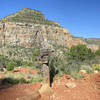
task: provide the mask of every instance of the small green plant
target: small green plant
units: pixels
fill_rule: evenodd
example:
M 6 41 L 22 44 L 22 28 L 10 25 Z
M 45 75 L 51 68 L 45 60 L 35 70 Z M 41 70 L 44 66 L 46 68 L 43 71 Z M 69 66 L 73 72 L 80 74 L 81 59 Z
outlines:
M 7 66 L 6 68 L 8 71 L 12 71 L 14 68 L 14 62 L 12 61 L 10 61 Z
M 80 63 L 75 61 L 76 60 L 70 60 L 67 64 L 65 70 L 65 72 L 66 74 L 70 74 L 70 76 L 73 72 L 78 73 L 79 73 L 80 69 Z
M 2 55 L 0 55 L 0 70 L 3 70 L 1 69 L 6 68 L 6 66 L 9 60 L 8 61 L 7 57 L 5 57 Z
M 33 78 L 26 83 L 30 83 L 41 82 L 43 81 L 43 78 L 39 79 L 35 79 Z
M 72 72 L 71 75 L 74 79 L 79 80 L 83 78 L 83 75 L 79 74 L 81 73 Z
M 28 67 L 26 66 L 31 67 L 32 67 L 33 63 L 28 61 L 23 61 L 22 64 L 22 66 Z
M 100 64 L 93 64 L 92 67 L 93 71 L 94 70 L 100 71 Z
M 24 78 L 20 78 L 19 80 L 18 78 L 18 83 L 27 83 L 27 82 Z
M 31 79 L 27 82 L 29 83 L 38 82 L 42 82 L 43 80 L 43 78 L 40 72 L 40 74 L 36 73 L 38 74 L 32 75 L 30 77 Z
M 100 45 L 99 48 L 95 53 L 96 56 L 100 56 Z
M 22 61 L 20 60 L 14 60 L 15 66 L 17 67 L 22 66 Z
M 92 68 L 86 67 L 85 67 L 81 70 L 85 70 L 89 75 L 89 73 L 93 73 L 93 72 Z
M 36 49 L 32 51 L 32 59 L 33 61 L 37 61 L 37 58 L 40 54 L 40 50 L 38 49 Z

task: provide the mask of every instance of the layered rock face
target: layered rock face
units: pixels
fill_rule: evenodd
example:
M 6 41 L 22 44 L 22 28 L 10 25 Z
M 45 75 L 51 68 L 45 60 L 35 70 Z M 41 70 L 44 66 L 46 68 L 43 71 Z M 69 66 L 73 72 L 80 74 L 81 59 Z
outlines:
M 59 27 L 46 25 L 34 24 L 17 23 L 12 22 L 8 22 L 4 23 L 0 23 L 0 44 L 3 45 L 13 45 L 20 46 L 29 47 L 33 47 L 37 45 L 42 45 L 42 42 L 46 39 L 48 40 L 50 44 L 55 43 L 56 43 L 63 46 L 70 47 L 73 45 L 76 45 L 80 43 L 85 44 L 85 42 L 80 39 L 76 39 L 72 38 L 71 34 L 70 33 L 67 29 Z
M 34 47 L 36 45 L 41 45 L 41 44 L 46 38 L 50 43 L 55 42 L 59 44 L 59 45 L 63 45 L 67 46 L 67 42 L 70 37 L 71 40 L 71 36 L 68 30 L 60 27 L 51 26 L 45 25 L 33 24 L 17 23 L 11 22 L 8 22 L 4 23 L 0 23 L 0 44 L 3 45 L 7 44 L 8 45 L 15 45 L 29 47 Z

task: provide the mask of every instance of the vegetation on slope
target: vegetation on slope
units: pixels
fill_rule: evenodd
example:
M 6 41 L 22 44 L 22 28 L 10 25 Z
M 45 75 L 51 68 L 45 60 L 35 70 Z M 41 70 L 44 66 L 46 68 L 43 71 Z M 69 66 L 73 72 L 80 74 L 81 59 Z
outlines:
M 8 16 L 0 20 L 3 22 L 14 22 L 27 23 L 39 24 L 52 25 L 56 26 L 60 26 L 59 23 L 53 21 L 47 20 L 43 14 L 42 13 L 42 12 L 35 10 L 33 10 L 29 8 L 25 8 L 23 9 L 18 12 Z
M 93 51 L 92 53 L 92 50 L 86 47 L 86 45 L 85 45 L 80 44 L 76 46 L 72 46 L 69 53 L 68 52 L 69 58 L 70 59 L 80 61 L 82 61 L 90 59 L 94 59 L 95 55 Z
M 80 70 L 86 70 L 87 73 L 89 73 L 93 72 L 94 67 L 92 66 L 95 64 L 97 65 L 95 69 L 99 68 L 98 67 L 99 60 L 100 56 L 99 57 L 95 54 L 96 53 L 92 51 L 85 46 L 87 45 L 78 44 L 80 45 L 75 46 L 71 46 L 73 47 L 68 50 L 69 49 L 64 49 L 63 47 L 63 54 L 55 55 L 50 56 L 49 60 L 49 64 L 51 71 L 51 75 L 52 77 L 52 74 L 54 77 L 58 72 L 58 75 L 63 75 L 65 73 L 71 75 L 76 79 L 79 79 L 83 77 L 80 73 Z M 58 47 L 59 50 L 62 50 L 62 47 L 61 49 Z M 54 75 L 53 74 L 54 74 L 56 74 Z
M 94 52 L 87 48 L 86 45 L 78 44 L 80 45 L 75 46 L 71 46 L 73 47 L 69 49 L 62 46 L 56 45 L 55 47 L 54 45 L 55 51 L 55 53 L 51 55 L 50 55 L 49 59 L 50 75 L 52 79 L 53 79 L 55 75 L 59 75 L 61 76 L 65 73 L 71 75 L 76 79 L 79 79 L 83 77 L 80 73 L 81 68 L 82 69 L 87 71 L 87 73 L 90 73 L 94 71 L 95 70 L 100 70 L 100 65 L 98 65 L 99 63 L 100 55 L 97 55 L 98 51 Z M 33 68 L 37 68 L 41 69 L 42 67 L 43 66 L 39 63 L 39 59 L 38 58 L 40 54 L 40 48 L 34 49 L 32 49 L 32 56 L 31 54 L 29 58 L 33 58 L 32 59 L 31 63 L 30 61 L 24 61 L 16 59 L 12 58 L 14 59 L 9 59 L 9 57 L 5 56 L 6 57 L 2 56 L 4 55 L 0 56 L 0 64 L 1 68 L 3 66 L 7 68 L 7 66 L 9 67 L 8 69 L 9 71 L 9 68 L 12 70 L 12 64 L 15 67 L 21 66 L 19 67 L 26 66 Z M 25 48 L 24 49 L 25 51 Z

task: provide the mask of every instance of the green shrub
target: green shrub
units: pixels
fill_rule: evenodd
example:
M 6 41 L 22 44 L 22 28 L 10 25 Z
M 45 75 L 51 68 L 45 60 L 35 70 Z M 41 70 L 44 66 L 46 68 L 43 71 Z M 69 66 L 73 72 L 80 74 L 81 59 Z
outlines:
M 0 69 L 5 68 L 6 68 L 7 64 L 9 61 L 6 56 L 6 59 L 4 56 L 0 55 Z
M 27 80 L 27 83 L 39 82 L 42 82 L 43 81 L 43 77 L 42 77 L 41 73 L 38 73 L 34 75 L 30 75 L 30 79 L 31 78 L 28 82 Z
M 79 80 L 83 78 L 83 75 L 79 73 L 73 72 L 72 71 L 71 75 L 74 79 Z
M 27 83 L 27 82 L 24 78 L 20 78 L 19 80 L 18 78 L 18 83 Z
M 29 66 L 27 67 L 32 67 L 33 63 L 32 62 L 24 61 L 23 60 L 22 65 L 26 67 Z
M 93 71 L 94 70 L 100 71 L 100 64 L 93 64 L 92 67 Z
M 81 63 L 88 65 L 92 67 L 93 64 L 98 64 L 99 62 L 99 60 L 100 58 L 96 56 L 94 59 L 89 59 L 85 60 L 82 62 Z
M 80 44 L 76 46 L 72 46 L 70 49 L 68 54 L 69 58 L 70 59 L 78 61 L 83 61 L 89 59 L 89 60 L 95 58 L 95 56 L 94 52 L 91 51 L 91 49 L 87 48 L 86 45 L 84 45 Z
M 37 61 L 37 59 L 40 54 L 40 50 L 38 49 L 36 49 L 32 51 L 32 59 L 33 61 Z
M 15 64 L 16 67 L 22 66 L 22 61 L 20 60 L 13 60 Z
M 100 56 L 100 45 L 99 48 L 95 53 L 96 56 Z
M 13 70 L 15 65 L 13 61 L 10 61 L 7 66 L 6 68 L 8 71 L 12 71 Z
M 78 73 L 79 73 L 80 69 L 80 63 L 75 61 L 76 60 L 70 60 L 66 66 L 64 70 L 64 71 L 66 74 L 70 74 L 70 76 L 73 72 Z
M 90 74 L 88 73 L 93 73 L 93 72 L 92 68 L 87 67 L 83 67 L 85 68 L 82 68 L 82 70 L 86 70 L 87 73 Z
M 80 62 L 76 62 L 75 60 L 67 60 L 66 56 L 65 58 L 64 56 L 62 59 L 56 56 L 51 56 L 49 59 L 49 63 L 51 78 L 52 78 L 57 74 L 61 76 L 65 73 L 71 75 L 75 78 L 77 79 L 81 78 L 81 75 L 79 75 L 80 67 Z M 75 75 L 77 76 L 74 76 Z
M 35 79 L 33 78 L 26 83 L 29 83 L 38 82 L 42 82 L 43 80 L 43 78 Z

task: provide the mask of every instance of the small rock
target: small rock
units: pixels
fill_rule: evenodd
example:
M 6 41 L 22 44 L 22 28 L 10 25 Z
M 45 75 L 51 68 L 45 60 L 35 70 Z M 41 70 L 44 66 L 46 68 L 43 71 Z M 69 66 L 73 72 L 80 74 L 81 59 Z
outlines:
M 71 78 L 72 81 L 76 79 L 72 78 Z
M 51 100 L 53 97 L 53 99 L 57 97 L 54 95 L 50 96 Z
M 66 87 L 71 88 L 75 88 L 77 85 L 76 84 L 72 82 L 69 82 L 65 84 Z
M 72 76 L 64 74 L 63 77 L 63 78 L 68 80 L 72 78 L 70 77 Z
M 84 75 L 87 74 L 86 70 L 80 70 L 80 74 Z
M 94 72 L 95 73 L 99 73 L 96 69 Z
M 54 92 L 50 86 L 46 83 L 42 84 L 41 88 L 39 90 L 40 94 L 43 95 L 41 94 L 48 95 L 52 95 Z

